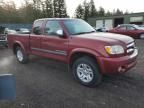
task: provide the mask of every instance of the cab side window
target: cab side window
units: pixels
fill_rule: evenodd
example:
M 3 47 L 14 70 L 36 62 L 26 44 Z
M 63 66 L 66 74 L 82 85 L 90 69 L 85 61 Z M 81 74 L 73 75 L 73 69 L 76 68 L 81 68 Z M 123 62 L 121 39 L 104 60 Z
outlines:
M 43 22 L 43 20 L 39 20 L 35 22 L 34 21 L 33 32 L 34 34 L 39 35 L 42 33 L 41 29 Z
M 118 28 L 120 29 L 118 30 L 126 30 L 126 26 L 122 26 Z
M 62 28 L 58 21 L 48 21 L 46 24 L 45 31 L 44 31 L 46 35 L 56 36 L 58 34 L 56 33 L 58 30 L 62 30 Z
M 127 30 L 135 30 L 135 28 L 131 26 L 127 26 Z

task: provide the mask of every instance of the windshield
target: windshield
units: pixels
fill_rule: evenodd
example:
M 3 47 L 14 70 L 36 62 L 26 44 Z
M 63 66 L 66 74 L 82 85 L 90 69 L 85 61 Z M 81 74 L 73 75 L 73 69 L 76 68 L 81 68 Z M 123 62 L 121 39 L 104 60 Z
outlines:
M 134 25 L 135 28 L 140 30 L 144 30 L 144 27 L 138 26 L 140 25 Z
M 64 21 L 64 24 L 68 30 L 68 32 L 72 35 L 76 35 L 80 34 L 89 33 L 95 32 L 95 29 L 86 22 L 80 19 L 76 19 L 72 20 L 68 20 Z
M 136 28 L 138 29 L 141 28 L 137 25 L 132 25 Z
M 139 25 L 139 28 L 143 30 L 144 30 L 144 25 Z

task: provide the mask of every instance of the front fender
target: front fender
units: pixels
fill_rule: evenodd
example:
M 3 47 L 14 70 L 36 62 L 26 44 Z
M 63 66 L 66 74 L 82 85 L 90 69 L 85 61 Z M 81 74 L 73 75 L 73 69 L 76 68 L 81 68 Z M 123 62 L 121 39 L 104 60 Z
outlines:
M 74 49 L 69 53 L 68 60 L 70 62 L 72 55 L 76 53 L 83 53 L 90 54 L 96 57 L 100 56 L 100 53 L 97 52 L 93 50 L 84 48 L 77 48 L 75 49 Z

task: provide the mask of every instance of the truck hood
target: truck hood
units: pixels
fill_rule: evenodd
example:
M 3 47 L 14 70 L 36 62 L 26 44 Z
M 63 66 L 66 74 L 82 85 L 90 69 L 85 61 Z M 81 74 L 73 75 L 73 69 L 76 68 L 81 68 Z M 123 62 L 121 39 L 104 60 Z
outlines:
M 134 39 L 128 36 L 124 35 L 117 34 L 111 33 L 101 33 L 97 32 L 99 33 L 95 32 L 97 33 L 93 33 L 85 34 L 77 35 L 76 37 L 82 38 L 86 38 L 91 39 L 100 40 L 108 42 L 114 42 L 118 41 L 126 44 L 130 43 L 134 41 Z

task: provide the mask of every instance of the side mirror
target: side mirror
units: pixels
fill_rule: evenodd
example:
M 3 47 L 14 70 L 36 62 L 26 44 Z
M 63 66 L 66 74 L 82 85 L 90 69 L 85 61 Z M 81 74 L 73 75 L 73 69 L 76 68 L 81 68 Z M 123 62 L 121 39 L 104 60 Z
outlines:
M 41 34 L 41 30 L 40 27 L 36 27 L 33 29 L 33 33 L 37 35 L 40 35 Z
M 56 33 L 58 36 L 63 37 L 64 33 L 63 30 L 57 30 Z

